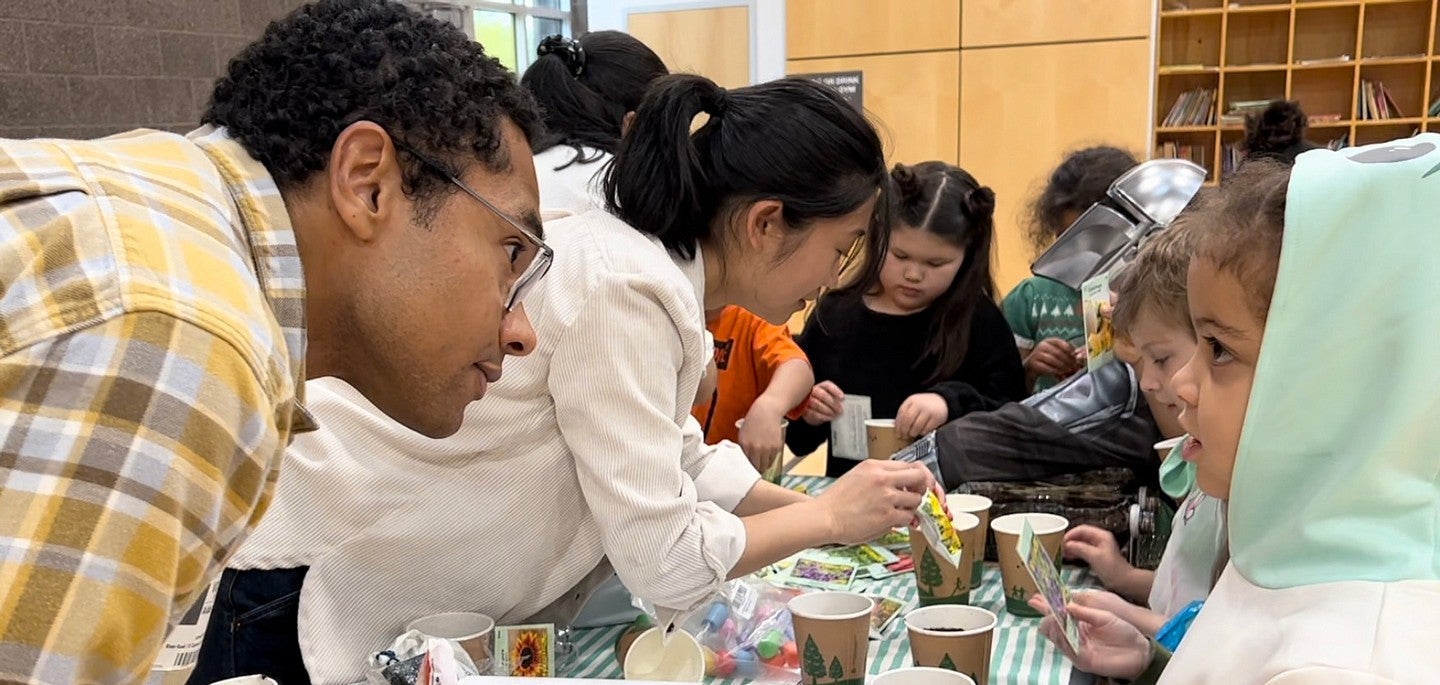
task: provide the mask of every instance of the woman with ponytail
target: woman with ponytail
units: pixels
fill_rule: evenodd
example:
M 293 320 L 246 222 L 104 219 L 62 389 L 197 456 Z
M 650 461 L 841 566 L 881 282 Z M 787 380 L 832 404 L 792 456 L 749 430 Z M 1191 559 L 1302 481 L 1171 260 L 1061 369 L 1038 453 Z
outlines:
M 635 112 L 652 81 L 669 73 L 665 64 L 656 53 L 638 39 L 619 31 L 596 31 L 574 40 L 557 34 L 543 39 L 537 49 L 537 57 L 520 80 L 541 106 L 546 132 L 533 147 L 542 210 L 565 210 L 576 214 L 605 205 L 600 190 L 600 173 L 618 148 L 627 117 Z
M 797 340 L 810 359 L 817 379 L 804 419 L 791 425 L 786 440 L 796 454 L 809 454 L 830 438 L 830 422 L 841 413 L 845 393 L 869 396 L 874 418 L 894 418 L 901 438 L 916 438 L 968 413 L 993 409 L 1026 396 L 1024 371 L 1009 328 L 994 301 L 995 289 L 991 272 L 994 194 L 964 170 L 935 160 L 912 166 L 897 164 L 891 172 L 893 225 L 886 248 L 868 260 L 853 282 L 824 296 Z M 826 475 L 841 476 L 866 456 L 830 454 Z

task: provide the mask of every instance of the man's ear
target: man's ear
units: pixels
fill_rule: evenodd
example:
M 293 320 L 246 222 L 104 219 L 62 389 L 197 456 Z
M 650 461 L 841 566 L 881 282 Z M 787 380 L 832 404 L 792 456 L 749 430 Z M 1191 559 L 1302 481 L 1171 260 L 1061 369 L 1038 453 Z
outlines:
M 362 243 L 374 240 L 378 231 L 390 221 L 403 195 L 402 181 L 403 176 L 393 142 L 385 130 L 373 122 L 361 121 L 350 125 L 339 135 L 332 149 L 327 170 L 330 199 L 343 225 Z

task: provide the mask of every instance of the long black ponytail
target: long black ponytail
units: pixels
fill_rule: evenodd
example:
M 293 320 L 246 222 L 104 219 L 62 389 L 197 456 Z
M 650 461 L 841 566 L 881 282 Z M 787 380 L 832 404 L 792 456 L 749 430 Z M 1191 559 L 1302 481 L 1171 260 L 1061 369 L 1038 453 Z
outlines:
M 784 79 L 727 91 L 705 77 L 678 74 L 656 79 L 638 110 L 632 127 L 621 143 L 604 182 L 609 210 L 638 230 L 658 238 L 667 249 L 685 258 L 693 258 L 701 241 L 723 239 L 724 219 L 756 202 L 771 199 L 782 202 L 782 217 L 791 230 L 804 231 L 812 220 L 847 215 L 874 197 L 886 178 L 883 150 L 878 134 L 864 116 L 828 87 L 804 79 Z M 709 115 L 703 126 L 693 129 L 697 115 Z

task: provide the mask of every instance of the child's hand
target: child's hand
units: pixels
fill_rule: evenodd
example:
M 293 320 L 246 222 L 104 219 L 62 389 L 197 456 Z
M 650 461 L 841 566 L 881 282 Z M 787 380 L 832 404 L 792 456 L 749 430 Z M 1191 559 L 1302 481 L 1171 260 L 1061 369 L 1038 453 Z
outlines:
M 825 381 L 815 385 L 811 392 L 803 419 L 812 426 L 816 426 L 833 421 L 843 412 L 844 393 L 832 381 Z
M 938 428 L 945 423 L 949 413 L 948 405 L 943 397 L 934 393 L 918 393 L 906 399 L 899 408 L 895 422 L 896 432 L 901 439 L 913 440 Z
M 1093 592 L 1077 593 L 1066 608 L 1071 618 L 1079 623 L 1081 640 L 1078 654 L 1071 650 L 1058 621 L 1050 614 L 1044 600 L 1038 596 L 1031 598 L 1030 605 L 1046 615 L 1041 625 L 1042 634 L 1065 653 L 1080 670 L 1095 675 L 1113 678 L 1134 679 L 1149 666 L 1152 655 L 1149 640 L 1134 626 L 1110 612 L 1091 606 Z
M 1059 378 L 1066 377 L 1079 369 L 1076 356 L 1077 348 L 1066 341 L 1058 338 L 1047 338 L 1039 343 L 1024 359 L 1024 368 L 1031 377 L 1052 376 Z
M 762 473 L 771 466 L 773 461 L 784 447 L 782 426 L 783 412 L 771 407 L 764 397 L 756 400 L 747 414 L 739 431 L 739 443 L 752 464 Z
M 1064 538 L 1063 554 L 1066 559 L 1079 559 L 1086 562 L 1107 588 L 1112 588 L 1133 568 L 1121 553 L 1114 536 L 1111 532 L 1091 525 L 1081 525 L 1067 532 Z
M 707 366 L 705 375 L 702 378 L 698 388 L 694 404 L 701 405 L 710 402 L 714 397 L 718 383 L 718 369 L 713 357 Z

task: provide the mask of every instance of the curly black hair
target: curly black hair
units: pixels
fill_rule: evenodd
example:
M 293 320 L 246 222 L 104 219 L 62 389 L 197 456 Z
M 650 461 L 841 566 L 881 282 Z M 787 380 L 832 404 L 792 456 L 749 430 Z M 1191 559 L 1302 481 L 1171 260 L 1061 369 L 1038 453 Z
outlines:
M 1241 145 L 1248 157 L 1266 155 L 1287 163 L 1292 163 L 1300 152 L 1319 147 L 1306 141 L 1308 118 L 1298 102 L 1280 100 L 1272 102 L 1261 112 L 1252 112 L 1245 117 L 1245 135 Z
M 1030 208 L 1031 219 L 1028 234 L 1037 250 L 1046 247 L 1067 228 L 1062 219 L 1069 212 L 1083 212 L 1096 202 L 1110 204 L 1107 193 L 1110 186 L 1118 177 L 1139 163 L 1135 157 L 1125 150 L 1110 146 L 1097 146 L 1074 151 L 1052 172 L 1044 189 L 1033 201 Z
M 533 142 L 543 129 L 538 107 L 513 74 L 455 27 L 388 0 L 317 0 L 270 24 L 262 36 L 230 60 L 226 74 L 219 79 L 201 122 L 221 126 L 270 172 L 282 192 L 300 185 L 326 166 L 334 143 L 345 127 L 362 120 L 381 125 L 392 137 L 460 174 L 475 158 L 492 170 L 505 171 L 511 162 L 502 140 L 501 122 L 508 118 Z M 450 192 L 449 183 L 407 154 L 401 156 L 406 194 L 420 202 Z

